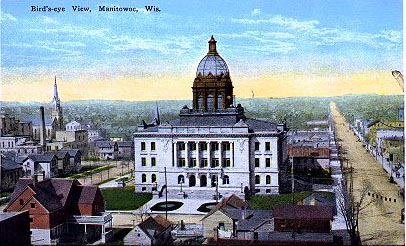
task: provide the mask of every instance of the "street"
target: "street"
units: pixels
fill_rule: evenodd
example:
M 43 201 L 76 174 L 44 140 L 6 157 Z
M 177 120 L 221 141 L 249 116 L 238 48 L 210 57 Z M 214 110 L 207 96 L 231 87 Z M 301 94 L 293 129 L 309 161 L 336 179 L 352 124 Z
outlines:
M 348 123 L 336 107 L 335 103 L 331 103 L 330 107 L 334 122 L 338 143 L 345 154 L 345 158 L 348 159 L 348 164 L 344 160 L 343 167 L 353 167 L 353 177 L 354 193 L 357 200 L 359 197 L 361 188 L 365 182 L 372 183 L 373 189 L 369 198 L 371 199 L 373 195 L 378 202 L 370 205 L 361 213 L 359 224 L 359 228 L 361 239 L 363 244 L 386 245 L 391 244 L 400 245 L 404 245 L 404 225 L 400 223 L 400 212 L 404 205 L 404 200 L 399 194 L 400 186 L 389 182 L 388 174 L 382 169 L 382 165 L 366 150 L 350 128 Z

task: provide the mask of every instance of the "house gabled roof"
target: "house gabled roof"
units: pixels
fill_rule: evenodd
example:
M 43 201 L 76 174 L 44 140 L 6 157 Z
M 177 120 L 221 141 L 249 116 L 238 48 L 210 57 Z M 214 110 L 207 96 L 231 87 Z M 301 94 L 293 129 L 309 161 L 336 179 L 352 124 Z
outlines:
M 23 191 L 25 190 L 28 185 L 33 183 L 33 179 L 31 178 L 20 178 L 16 185 L 12 194 L 10 197 L 10 199 L 9 204 L 18 198 Z
M 151 239 L 158 235 L 164 231 L 172 225 L 172 223 L 161 216 L 159 215 L 158 215 L 154 217 L 151 216 L 139 224 L 138 225 L 139 228 Z
M 57 157 L 54 155 L 56 154 L 50 153 L 45 153 L 43 154 L 37 154 L 29 155 L 28 158 L 35 162 L 51 162 L 53 158 Z
M 60 160 L 61 159 L 65 158 L 66 155 L 68 155 L 68 151 L 66 150 L 59 150 L 55 152 L 56 157 Z
M 67 151 L 70 156 L 73 157 L 74 157 L 81 154 L 81 151 L 78 149 L 68 149 Z
M 80 192 L 78 202 L 80 204 L 93 204 L 94 200 L 95 200 L 98 188 L 97 186 L 78 186 Z
M 72 192 L 72 187 L 80 185 L 80 183 L 76 180 L 62 179 L 56 178 L 43 180 L 34 184 L 34 180 L 31 178 L 20 178 L 16 185 L 13 193 L 10 198 L 10 202 L 6 208 L 11 205 L 28 187 L 35 192 L 34 198 L 40 203 L 49 211 L 52 211 L 66 206 L 68 202 L 68 198 Z
M 236 209 L 240 209 L 248 207 L 249 203 L 245 201 L 240 198 L 234 194 L 232 194 L 232 195 L 226 198 L 223 198 L 223 200 L 216 204 L 216 206 L 204 216 L 201 220 L 203 220 L 214 213 L 215 212 L 224 207 L 227 207 Z

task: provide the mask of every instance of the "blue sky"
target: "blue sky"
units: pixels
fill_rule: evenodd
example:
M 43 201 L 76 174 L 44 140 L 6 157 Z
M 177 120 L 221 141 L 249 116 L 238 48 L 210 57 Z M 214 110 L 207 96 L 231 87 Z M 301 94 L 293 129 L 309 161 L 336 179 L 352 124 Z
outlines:
M 226 60 L 234 76 L 244 76 L 291 72 L 315 74 L 336 73 L 348 73 L 366 70 L 402 70 L 402 1 L 332 1 L 326 0 L 312 1 L 308 0 L 296 1 L 246 1 L 188 0 L 180 1 L 162 0 L 82 1 L 78 0 L 64 1 L 20 1 L 2 0 L 1 5 L 1 33 L 2 37 L 1 50 L 3 84 L 12 83 L 21 79 L 21 75 L 28 74 L 34 77 L 50 76 L 57 74 L 66 80 L 103 78 L 117 76 L 150 77 L 175 75 L 193 77 L 198 62 L 207 51 L 207 42 L 212 33 L 218 41 L 218 50 Z M 98 12 L 98 5 L 138 7 L 139 13 Z M 30 5 L 64 7 L 68 10 L 64 13 L 30 12 Z M 90 6 L 92 13 L 76 13 L 71 10 L 72 5 Z M 146 5 L 160 6 L 161 13 L 146 13 L 142 8 Z

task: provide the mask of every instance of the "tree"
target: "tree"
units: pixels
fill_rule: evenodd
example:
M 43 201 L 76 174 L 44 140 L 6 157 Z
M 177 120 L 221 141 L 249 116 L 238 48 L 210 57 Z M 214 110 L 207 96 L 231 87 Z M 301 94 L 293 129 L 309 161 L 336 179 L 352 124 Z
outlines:
M 338 184 L 336 193 L 338 202 L 338 206 L 337 211 L 342 215 L 344 219 L 346 224 L 346 228 L 351 240 L 351 245 L 360 245 L 361 243 L 359 233 L 359 217 L 362 211 L 366 209 L 366 208 L 377 200 L 368 196 L 373 190 L 372 185 L 368 182 L 364 180 L 362 183 L 363 184 L 358 197 L 355 197 L 354 192 L 352 181 L 352 177 L 350 174 L 349 182 L 349 186 L 344 179 L 339 186 Z
M 150 217 L 149 210 L 150 212 L 150 207 L 146 205 L 141 206 L 138 210 L 137 215 L 141 220 L 143 223 L 144 219 L 146 219 L 149 215 Z

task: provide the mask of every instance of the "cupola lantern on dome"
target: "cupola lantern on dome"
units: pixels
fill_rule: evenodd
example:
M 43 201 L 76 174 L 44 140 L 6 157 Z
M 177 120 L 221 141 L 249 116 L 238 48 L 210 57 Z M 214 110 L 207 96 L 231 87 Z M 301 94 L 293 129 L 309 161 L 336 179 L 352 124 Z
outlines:
M 229 73 L 228 67 L 224 59 L 218 54 L 216 44 L 217 42 L 212 35 L 209 41 L 209 50 L 205 57 L 200 62 L 197 68 L 196 75 L 192 89 L 193 89 L 193 110 L 206 111 L 221 110 L 231 107 L 233 100 L 233 88 Z
M 228 67 L 226 63 L 222 57 L 218 54 L 216 46 L 217 41 L 215 40 L 213 36 L 210 37 L 212 38 L 208 41 L 209 45 L 209 50 L 206 56 L 201 60 L 199 64 L 196 72 L 196 76 L 207 76 L 211 75 L 216 76 L 228 75 L 229 73 Z
M 209 50 L 208 54 L 218 55 L 216 48 L 216 43 L 218 42 L 214 39 L 213 35 L 212 35 L 210 40 L 208 41 L 209 45 Z

